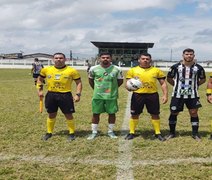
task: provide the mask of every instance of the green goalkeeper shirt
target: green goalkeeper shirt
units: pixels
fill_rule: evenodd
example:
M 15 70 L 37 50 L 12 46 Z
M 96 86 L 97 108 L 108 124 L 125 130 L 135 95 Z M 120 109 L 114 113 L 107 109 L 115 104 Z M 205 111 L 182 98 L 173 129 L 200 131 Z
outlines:
M 118 66 L 112 65 L 111 64 L 108 68 L 104 68 L 100 65 L 92 66 L 89 72 L 89 77 L 90 79 L 94 79 L 94 86 L 93 99 L 106 99 L 104 100 L 117 99 L 118 97 L 118 79 L 123 79 L 122 71 L 121 70 Z

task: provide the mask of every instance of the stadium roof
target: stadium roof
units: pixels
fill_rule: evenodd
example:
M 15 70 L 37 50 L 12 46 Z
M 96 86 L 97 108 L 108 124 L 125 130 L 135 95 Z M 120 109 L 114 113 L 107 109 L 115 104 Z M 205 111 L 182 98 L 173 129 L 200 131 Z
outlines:
M 141 43 L 125 42 L 102 42 L 92 41 L 90 42 L 98 48 L 138 48 L 143 49 L 152 48 L 154 45 L 154 43 Z

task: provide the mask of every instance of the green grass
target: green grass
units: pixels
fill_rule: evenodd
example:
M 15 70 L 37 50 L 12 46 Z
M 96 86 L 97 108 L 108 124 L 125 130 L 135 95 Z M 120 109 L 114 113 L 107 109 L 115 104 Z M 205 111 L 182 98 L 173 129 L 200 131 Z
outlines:
M 42 142 L 41 137 L 46 133 L 46 121 L 47 113 L 44 111 L 41 115 L 39 112 L 39 103 L 32 77 L 28 75 L 29 70 L 0 69 L 0 74 L 0 124 L 0 179 L 116 179 L 118 170 L 117 165 L 117 160 L 120 156 L 122 152 L 119 151 L 120 143 L 124 138 L 122 128 L 128 94 L 123 85 L 120 89 L 119 108 L 115 130 L 120 139 L 112 140 L 106 136 L 107 130 L 107 115 L 102 113 L 99 128 L 100 132 L 100 136 L 92 142 L 86 139 L 91 130 L 91 106 L 92 90 L 88 84 L 87 75 L 85 71 L 80 71 L 83 83 L 83 90 L 80 102 L 75 104 L 76 110 L 74 116 L 76 120 L 76 133 L 77 139 L 69 144 L 67 141 L 67 126 L 63 115 L 59 110 L 53 138 L 46 142 Z M 200 87 L 201 102 L 204 107 L 199 110 L 200 124 L 200 133 L 202 137 L 202 142 L 197 142 L 191 138 L 191 128 L 190 121 L 187 109 L 179 115 L 177 127 L 178 137 L 174 139 L 162 143 L 156 140 L 152 140 L 153 131 L 149 115 L 144 111 L 139 120 L 139 125 L 137 133 L 142 135 L 133 140 L 131 149 L 133 170 L 134 178 L 138 180 L 143 179 L 175 179 L 212 179 L 212 142 L 208 140 L 210 133 L 210 121 L 212 118 L 211 112 L 212 106 L 207 103 L 205 95 L 206 83 Z M 168 134 L 169 101 L 166 105 L 161 105 L 161 128 L 163 135 Z M 181 162 L 169 163 L 175 160 L 184 160 Z M 169 87 L 169 93 L 171 93 L 171 87 Z M 201 159 L 198 163 L 197 157 Z

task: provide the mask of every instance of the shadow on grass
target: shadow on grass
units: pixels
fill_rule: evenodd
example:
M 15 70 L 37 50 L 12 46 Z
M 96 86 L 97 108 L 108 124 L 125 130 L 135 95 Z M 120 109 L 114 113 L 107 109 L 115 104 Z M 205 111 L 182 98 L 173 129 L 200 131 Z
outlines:
M 91 133 L 91 131 L 83 130 L 77 131 L 76 129 L 75 134 L 77 137 L 84 137 L 89 136 L 87 135 Z M 68 130 L 62 130 L 60 131 L 56 132 L 55 131 L 54 136 L 66 136 L 70 133 L 69 132 Z
M 152 130 L 145 130 L 143 131 L 137 131 L 136 133 L 136 137 L 142 136 L 141 137 L 144 139 L 148 139 L 152 140 L 155 139 L 154 135 L 154 131 Z M 192 132 L 191 131 L 179 130 L 180 131 L 176 131 L 176 138 L 179 137 L 190 137 L 192 136 Z M 199 131 L 199 134 L 200 136 L 205 138 L 206 137 L 210 136 L 210 132 L 206 131 Z M 161 130 L 161 135 L 164 137 L 168 135 L 169 135 L 169 130 Z
M 179 130 L 181 131 L 177 131 L 176 136 L 191 136 L 192 134 L 192 132 L 191 131 Z M 208 131 L 199 131 L 199 135 L 202 137 L 206 137 L 211 133 Z
M 141 137 L 144 139 L 148 139 L 152 140 L 155 139 L 154 135 L 154 131 L 152 130 L 144 130 L 142 131 L 136 131 L 135 136 L 135 138 L 140 136 Z M 76 129 L 75 135 L 78 137 L 84 138 L 83 137 L 87 138 L 88 136 L 91 132 L 91 130 L 83 130 L 77 131 Z M 176 137 L 185 137 L 190 136 L 192 135 L 191 131 L 180 130 L 176 132 Z M 115 134 L 120 138 L 125 138 L 129 132 L 129 130 L 122 130 L 120 131 L 114 131 Z M 62 136 L 60 137 L 66 136 L 70 133 L 69 132 L 68 130 L 61 130 L 63 131 L 56 132 L 52 135 L 57 136 Z M 206 131 L 199 131 L 200 136 L 202 137 L 206 137 L 210 136 L 210 132 Z M 169 134 L 169 130 L 161 130 L 162 137 L 163 136 L 165 136 Z M 106 132 L 98 131 L 98 136 L 107 136 L 107 134 Z

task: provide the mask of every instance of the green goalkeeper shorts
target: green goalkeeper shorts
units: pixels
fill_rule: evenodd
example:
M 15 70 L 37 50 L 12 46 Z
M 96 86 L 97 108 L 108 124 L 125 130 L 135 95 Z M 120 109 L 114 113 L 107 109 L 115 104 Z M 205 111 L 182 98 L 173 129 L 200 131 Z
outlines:
M 111 100 L 95 99 L 93 99 L 92 102 L 92 112 L 95 114 L 100 114 L 105 112 L 109 114 L 115 114 L 118 110 L 118 106 L 117 99 Z

